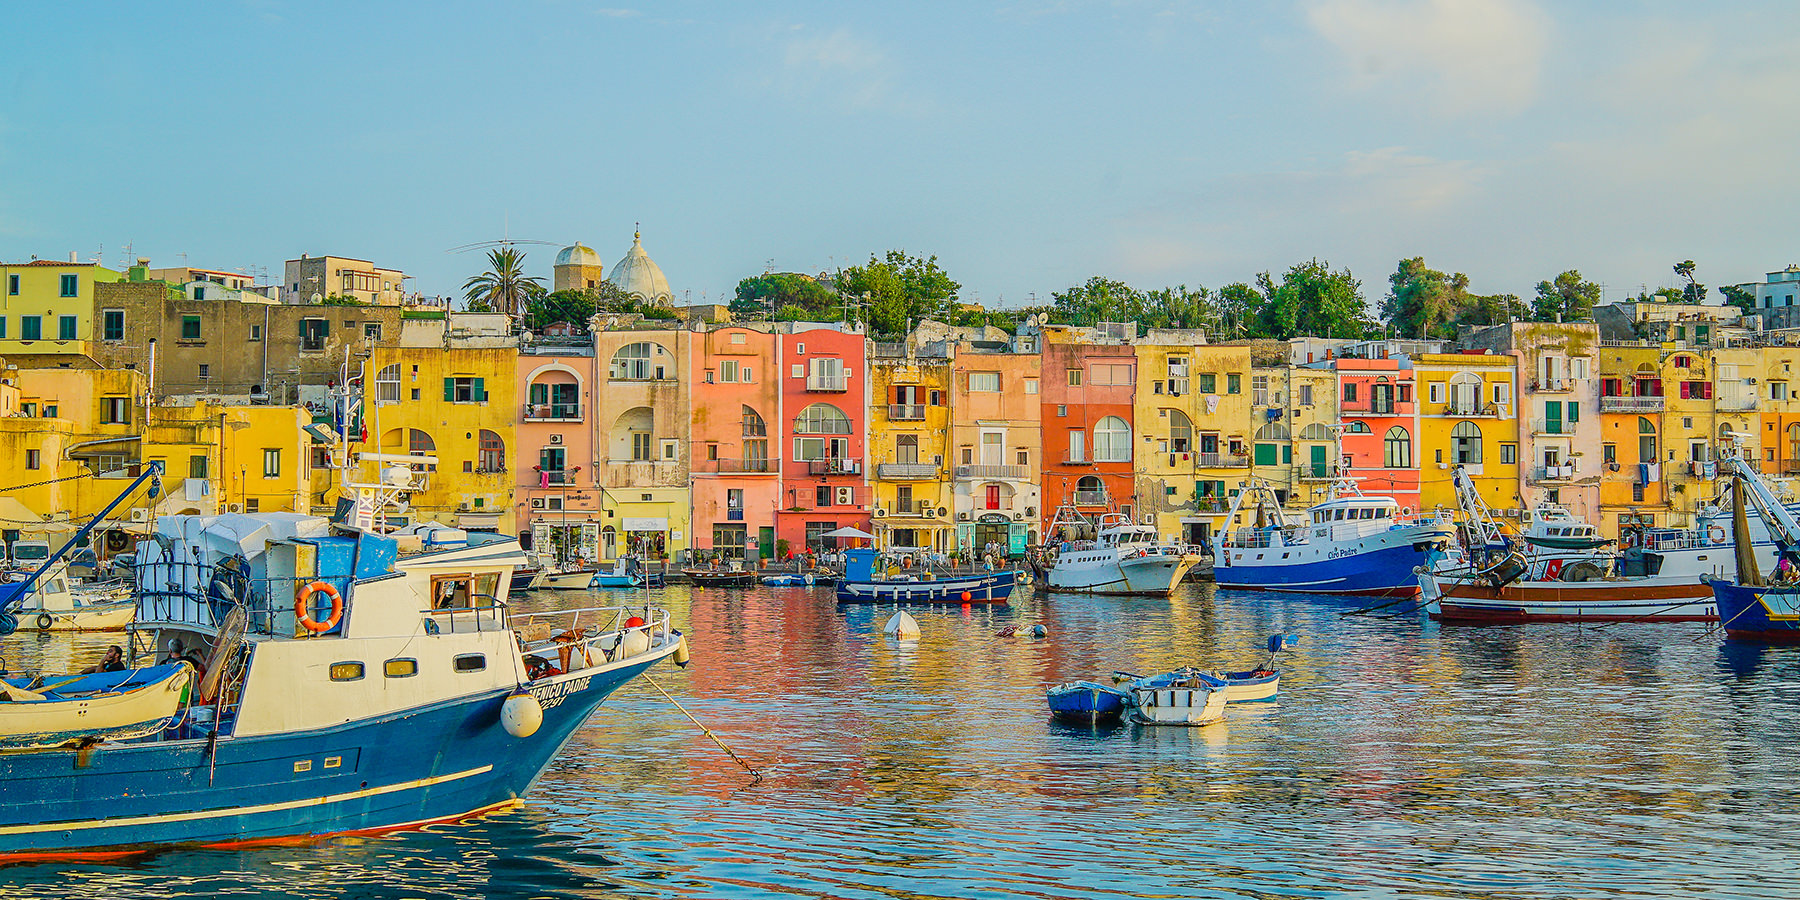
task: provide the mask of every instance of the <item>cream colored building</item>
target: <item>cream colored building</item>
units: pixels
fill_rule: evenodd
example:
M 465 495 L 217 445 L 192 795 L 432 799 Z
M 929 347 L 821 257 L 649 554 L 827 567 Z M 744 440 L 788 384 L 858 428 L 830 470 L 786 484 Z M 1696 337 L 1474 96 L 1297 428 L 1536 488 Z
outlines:
M 366 260 L 328 256 L 314 257 L 303 254 L 300 258 L 286 261 L 281 292 L 281 301 L 288 304 L 304 304 L 315 303 L 331 296 L 349 297 L 365 304 L 387 306 L 401 305 L 404 295 L 404 273 L 399 270 L 381 268 Z

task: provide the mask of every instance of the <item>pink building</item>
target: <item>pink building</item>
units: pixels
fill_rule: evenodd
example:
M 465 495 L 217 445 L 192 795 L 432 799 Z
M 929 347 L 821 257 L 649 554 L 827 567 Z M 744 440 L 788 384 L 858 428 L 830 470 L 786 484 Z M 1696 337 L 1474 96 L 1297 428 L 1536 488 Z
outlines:
M 778 336 L 778 368 L 782 408 L 778 424 L 781 466 L 780 507 L 776 515 L 776 539 L 787 541 L 791 549 L 833 547 L 838 543 L 820 535 L 847 525 L 868 531 L 872 524 L 865 473 L 868 393 L 865 335 L 834 324 L 789 323 Z
M 781 439 L 782 378 L 779 369 L 779 341 L 768 324 L 728 325 L 708 331 L 690 343 L 690 443 L 693 546 L 697 551 L 732 558 L 773 558 L 779 510 L 782 506 L 781 477 L 782 444 Z
M 585 337 L 545 338 L 521 346 L 517 362 L 518 403 L 520 408 L 513 466 L 516 510 L 522 543 L 553 560 L 598 560 L 602 496 L 596 481 L 600 473 L 594 448 L 592 388 L 598 380 L 592 338 Z

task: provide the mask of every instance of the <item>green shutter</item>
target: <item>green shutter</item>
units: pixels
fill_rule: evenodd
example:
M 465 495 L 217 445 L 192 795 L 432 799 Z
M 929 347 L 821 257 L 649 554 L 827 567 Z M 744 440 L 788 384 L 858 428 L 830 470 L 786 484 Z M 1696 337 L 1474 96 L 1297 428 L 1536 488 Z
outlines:
M 485 402 L 487 398 L 483 378 L 475 378 L 473 381 L 473 390 L 472 395 L 474 400 L 478 402 Z
M 1271 466 L 1276 464 L 1277 456 L 1277 445 L 1264 443 L 1254 444 L 1254 463 L 1259 466 Z
M 529 402 L 533 405 L 546 405 L 550 402 L 549 397 L 549 385 L 546 383 L 534 383 L 529 386 Z
M 1572 423 L 1579 421 L 1579 403 L 1572 401 L 1567 403 L 1567 420 Z
M 1292 446 L 1285 444 L 1281 446 L 1281 456 L 1283 465 L 1290 465 L 1292 462 Z
M 444 400 L 451 403 L 454 399 L 454 379 L 450 378 L 444 378 Z

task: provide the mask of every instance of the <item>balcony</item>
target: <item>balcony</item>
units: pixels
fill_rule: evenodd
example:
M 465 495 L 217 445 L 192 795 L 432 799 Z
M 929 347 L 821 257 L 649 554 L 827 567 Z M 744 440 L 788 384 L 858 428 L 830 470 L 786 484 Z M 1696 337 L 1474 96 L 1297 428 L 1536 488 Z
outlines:
M 1295 477 L 1302 482 L 1327 482 L 1336 480 L 1342 477 L 1344 473 L 1340 466 L 1329 464 L 1320 464 L 1297 467 L 1295 469 Z
M 1077 454 L 1065 454 L 1061 460 L 1061 464 L 1066 465 L 1080 466 L 1093 465 L 1096 460 Z
M 539 472 L 540 484 L 546 486 L 565 486 L 575 484 L 575 473 L 564 470 L 544 470 Z
M 727 510 L 726 521 L 744 521 L 744 510 L 741 508 L 732 508 Z
M 1072 493 L 1073 503 L 1077 506 L 1106 506 L 1108 502 L 1107 492 L 1103 490 L 1077 490 Z
M 1566 378 L 1557 378 L 1553 379 L 1540 379 L 1533 382 L 1532 389 L 1539 393 L 1565 393 L 1573 391 L 1575 384 L 1574 379 Z
M 939 476 L 940 470 L 938 466 L 931 464 L 903 463 L 880 463 L 877 468 L 877 477 L 884 480 L 907 481 L 934 480 Z
M 845 392 L 847 388 L 847 376 L 840 374 L 812 374 L 807 376 L 805 390 L 809 392 Z
M 1576 468 L 1572 462 L 1553 466 L 1537 466 L 1534 471 L 1534 481 L 1539 483 L 1550 482 L 1566 482 L 1575 478 Z
M 522 417 L 525 422 L 579 422 L 584 418 L 581 403 L 545 403 L 543 404 L 526 404 L 523 409 Z
M 1602 396 L 1600 400 L 1601 413 L 1654 413 L 1663 411 L 1665 407 L 1665 398 L 1661 396 Z
M 777 467 L 775 461 L 766 458 L 734 459 L 733 458 L 696 460 L 693 465 L 695 471 L 723 474 L 767 474 L 775 472 Z
M 845 458 L 820 458 L 807 461 L 809 475 L 854 475 L 860 473 L 860 460 Z
M 921 517 L 935 517 L 937 512 L 935 503 L 921 499 L 916 499 L 909 502 L 896 501 L 891 503 L 882 504 L 878 507 L 884 516 Z
M 1467 418 L 1482 417 L 1497 417 L 1501 414 L 1497 404 L 1482 404 L 1466 400 L 1452 400 L 1445 405 L 1444 415 Z
M 1758 407 L 1758 397 L 1754 395 L 1745 396 L 1740 394 L 1735 396 L 1720 396 L 1715 402 L 1715 410 L 1722 411 L 1738 412 L 1745 411 L 1755 411 Z
M 1029 478 L 1029 467 L 1020 465 L 965 465 L 956 467 L 954 471 L 957 478 L 965 478 L 987 480 L 1021 480 Z
M 1193 454 L 1198 466 L 1218 468 L 1222 467 L 1231 468 L 1249 467 L 1251 461 L 1249 455 L 1226 453 L 1203 453 Z
M 899 421 L 917 421 L 925 419 L 925 406 L 913 404 L 890 404 L 888 408 L 888 416 L 890 420 Z
M 1572 435 L 1576 432 L 1579 422 L 1556 419 L 1540 418 L 1533 420 L 1531 427 L 1532 434 L 1548 436 L 1567 436 Z

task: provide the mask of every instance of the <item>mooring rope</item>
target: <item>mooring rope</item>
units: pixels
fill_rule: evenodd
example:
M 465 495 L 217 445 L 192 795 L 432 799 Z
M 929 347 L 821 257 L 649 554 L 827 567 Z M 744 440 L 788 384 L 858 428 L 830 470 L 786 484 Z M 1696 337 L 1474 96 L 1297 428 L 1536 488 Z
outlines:
M 727 754 L 730 758 L 741 766 L 753 776 L 753 784 L 762 781 L 761 773 L 747 763 L 721 741 L 711 730 L 701 723 L 659 684 L 647 675 L 643 675 L 644 680 L 653 687 L 691 722 Z

